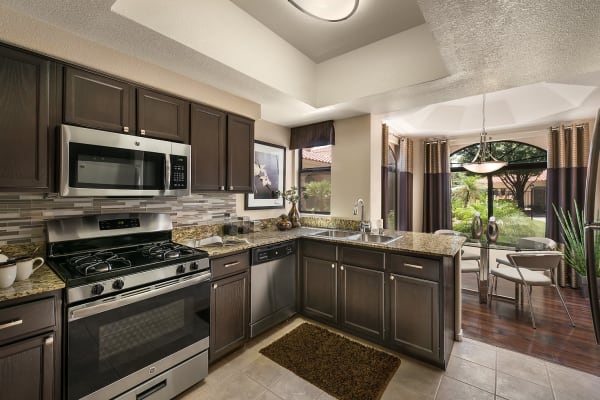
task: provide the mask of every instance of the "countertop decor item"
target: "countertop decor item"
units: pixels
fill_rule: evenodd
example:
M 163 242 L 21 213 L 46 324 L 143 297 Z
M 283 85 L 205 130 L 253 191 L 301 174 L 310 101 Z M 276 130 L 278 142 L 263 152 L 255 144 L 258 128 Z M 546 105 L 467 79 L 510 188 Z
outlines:
M 262 354 L 338 399 L 345 400 L 374 400 L 379 399 L 391 378 L 399 367 L 401 362 L 399 358 L 394 356 L 366 346 L 324 329 L 308 323 L 304 323 L 283 337 L 260 350 Z
M 485 129 L 485 104 L 486 96 L 484 92 L 482 103 L 482 131 L 480 135 L 480 143 L 479 148 L 475 156 L 471 162 L 462 164 L 462 167 L 471 172 L 479 174 L 487 174 L 498 170 L 507 165 L 507 162 L 498 160 L 494 158 L 489 149 L 489 144 L 487 140 L 487 133 Z
M 486 236 L 488 240 L 488 241 L 493 243 L 497 240 L 499 232 L 499 228 L 496 221 L 495 217 L 491 216 L 488 220 L 488 224 L 486 232 Z
M 301 226 L 300 220 L 300 216 L 297 207 L 297 203 L 300 198 L 298 187 L 292 186 L 291 188 L 283 192 L 277 192 L 280 196 L 291 203 L 291 208 L 288 214 L 288 218 L 292 224 L 292 227 L 296 228 Z
M 478 239 L 482 236 L 483 230 L 483 224 L 479 212 L 475 212 L 474 216 L 472 220 L 471 229 L 471 234 L 472 238 L 477 239 Z
M 277 228 L 282 231 L 287 230 L 292 228 L 292 224 L 286 214 L 281 214 L 276 223 Z

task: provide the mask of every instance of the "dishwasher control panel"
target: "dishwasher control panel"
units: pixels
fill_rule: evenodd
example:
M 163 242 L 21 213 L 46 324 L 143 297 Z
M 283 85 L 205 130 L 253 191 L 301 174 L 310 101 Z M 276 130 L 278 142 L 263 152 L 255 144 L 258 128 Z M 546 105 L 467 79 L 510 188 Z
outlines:
M 296 241 L 289 241 L 286 242 L 263 246 L 256 248 L 252 250 L 252 265 L 259 264 L 285 257 L 296 253 Z

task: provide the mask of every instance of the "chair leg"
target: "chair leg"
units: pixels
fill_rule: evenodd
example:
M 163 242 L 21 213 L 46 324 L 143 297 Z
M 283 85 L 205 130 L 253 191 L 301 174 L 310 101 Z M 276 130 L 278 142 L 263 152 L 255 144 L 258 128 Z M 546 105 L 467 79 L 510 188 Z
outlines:
M 480 287 L 480 274 L 477 272 L 476 272 L 477 286 L 478 293 L 480 293 L 481 288 Z
M 488 288 L 487 292 L 488 300 L 488 304 L 490 307 L 492 303 L 493 293 L 493 282 L 494 281 L 490 282 L 490 278 L 488 278 Z M 492 274 L 491 279 L 495 279 L 495 275 L 494 277 Z
M 556 285 L 552 285 L 555 287 L 563 306 L 571 322 L 571 326 L 574 327 L 575 327 L 575 325 L 571 315 L 568 310 L 561 293 L 559 289 L 557 284 L 554 284 Z
M 529 305 L 530 309 L 530 312 L 532 323 L 533 328 L 536 329 L 535 321 L 534 316 L 532 303 L 531 296 L 531 287 L 528 285 L 524 284 L 528 298 Z

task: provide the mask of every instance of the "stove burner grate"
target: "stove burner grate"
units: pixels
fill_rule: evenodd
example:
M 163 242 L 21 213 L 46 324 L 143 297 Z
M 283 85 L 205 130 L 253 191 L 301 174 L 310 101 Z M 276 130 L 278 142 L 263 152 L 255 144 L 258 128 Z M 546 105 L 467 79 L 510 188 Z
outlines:
M 86 276 L 95 273 L 107 272 L 114 269 L 130 267 L 132 265 L 131 261 L 110 251 L 100 251 L 102 252 L 92 253 L 71 257 L 67 262 L 80 273 Z
M 173 243 L 161 243 L 148 246 L 141 249 L 142 252 L 145 256 L 153 258 L 157 258 L 161 260 L 172 259 L 178 258 L 184 255 L 192 254 L 193 250 L 185 246 Z

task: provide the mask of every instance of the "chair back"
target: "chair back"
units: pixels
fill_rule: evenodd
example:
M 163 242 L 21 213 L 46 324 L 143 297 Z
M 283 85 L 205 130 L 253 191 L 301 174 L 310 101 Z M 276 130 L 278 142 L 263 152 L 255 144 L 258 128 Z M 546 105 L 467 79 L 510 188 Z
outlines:
M 519 268 L 526 268 L 526 269 L 539 271 L 552 270 L 558 268 L 563 255 L 558 251 L 530 251 L 528 252 L 522 252 L 508 253 L 507 258 L 514 267 Z
M 557 250 L 557 243 L 553 240 L 549 238 L 543 237 L 524 237 L 517 240 L 516 248 L 518 251 L 523 250 L 530 250 L 543 251 L 541 250 L 550 251 Z

